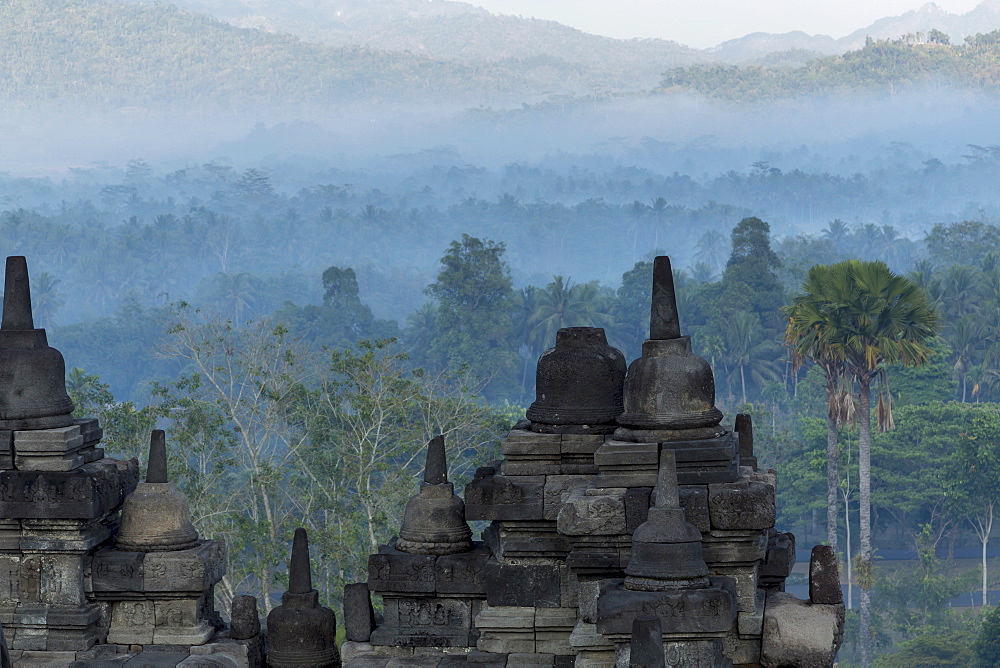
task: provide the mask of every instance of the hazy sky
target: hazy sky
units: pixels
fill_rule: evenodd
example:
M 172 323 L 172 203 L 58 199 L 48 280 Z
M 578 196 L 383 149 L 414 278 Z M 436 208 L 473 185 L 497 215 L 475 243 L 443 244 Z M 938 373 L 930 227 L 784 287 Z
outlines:
M 659 37 L 701 48 L 713 46 L 723 41 L 759 31 L 777 33 L 799 30 L 812 34 L 825 34 L 839 38 L 880 18 L 918 9 L 924 4 L 921 0 L 589 0 L 466 0 L 493 12 L 554 20 L 588 32 L 615 37 Z M 965 13 L 979 4 L 981 0 L 936 0 L 938 6 L 951 13 Z

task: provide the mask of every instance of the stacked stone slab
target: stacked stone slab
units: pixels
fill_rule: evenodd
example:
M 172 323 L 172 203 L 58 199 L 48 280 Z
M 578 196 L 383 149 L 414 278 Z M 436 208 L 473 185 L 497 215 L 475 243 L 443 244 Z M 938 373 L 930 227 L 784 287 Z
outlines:
M 96 420 L 77 420 L 72 417 L 73 406 L 65 390 L 65 365 L 60 352 L 48 346 L 45 330 L 34 328 L 26 262 L 24 257 L 6 258 L 3 318 L 0 327 L 0 577 L 0 618 L 12 656 L 17 660 L 26 650 L 66 658 L 104 641 L 106 630 L 105 607 L 91 597 L 89 572 L 92 555 L 111 539 L 117 528 L 117 511 L 138 480 L 138 463 L 104 459 L 99 443 L 102 433 Z

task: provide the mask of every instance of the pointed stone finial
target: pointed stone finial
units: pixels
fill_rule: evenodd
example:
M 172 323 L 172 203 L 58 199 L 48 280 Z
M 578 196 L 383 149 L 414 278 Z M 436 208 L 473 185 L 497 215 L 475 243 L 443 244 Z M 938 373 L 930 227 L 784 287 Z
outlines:
M 165 432 L 162 430 L 153 430 L 150 438 L 149 457 L 147 465 L 146 483 L 169 483 L 167 471 L 167 463 L 165 439 Z
M 447 471 L 447 465 L 445 449 L 445 441 L 443 435 L 438 435 L 431 440 L 428 444 L 427 455 L 425 469 L 424 482 L 428 484 L 443 484 L 448 482 Z
M 2 322 L 0 326 L 3 330 L 35 330 L 33 322 L 28 274 L 25 256 L 9 256 L 6 261 L 6 265 Z
M 629 664 L 630 668 L 665 668 L 665 658 L 662 635 L 662 624 L 660 618 L 656 616 L 638 616 L 633 620 L 630 647 L 630 653 Z
M 680 508 L 676 464 L 676 455 L 674 451 L 669 449 L 663 449 L 660 454 L 659 469 L 656 491 L 655 508 Z
M 655 340 L 677 339 L 681 336 L 671 264 L 668 256 L 658 256 L 654 259 L 650 326 L 650 339 Z
M 309 551 L 307 534 L 304 528 L 299 527 L 295 529 L 289 568 L 289 577 L 288 592 L 294 594 L 306 594 L 312 590 L 310 565 L 309 560 Z

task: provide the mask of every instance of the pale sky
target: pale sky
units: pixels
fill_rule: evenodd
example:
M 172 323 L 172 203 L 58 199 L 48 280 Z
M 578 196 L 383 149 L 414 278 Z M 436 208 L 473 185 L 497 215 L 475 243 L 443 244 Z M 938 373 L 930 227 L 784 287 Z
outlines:
M 924 0 L 465 0 L 492 12 L 553 20 L 592 33 L 621 38 L 640 37 L 655 37 L 673 40 L 693 47 L 704 48 L 753 32 L 781 33 L 797 30 L 839 38 L 868 25 L 877 19 L 919 9 Z M 981 0 L 935 0 L 938 6 L 951 13 L 965 13 L 979 4 Z

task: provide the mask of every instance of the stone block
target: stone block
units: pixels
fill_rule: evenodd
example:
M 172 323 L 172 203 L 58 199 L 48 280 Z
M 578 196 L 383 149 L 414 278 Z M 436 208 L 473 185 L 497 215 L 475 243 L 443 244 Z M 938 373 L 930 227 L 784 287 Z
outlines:
M 608 439 L 594 452 L 594 460 L 603 473 L 606 468 L 638 470 L 658 467 L 659 461 L 659 446 L 656 442 L 644 443 L 637 443 Z
M 500 630 L 507 631 L 534 630 L 536 608 L 527 606 L 494 606 L 489 604 L 484 606 L 474 620 L 476 628 L 493 631 Z
M 378 553 L 369 556 L 368 567 L 368 585 L 371 591 L 380 592 L 421 593 L 433 593 L 435 589 L 435 556 L 404 553 L 388 546 L 383 546 Z
M 766 600 L 762 634 L 760 662 L 762 666 L 832 666 L 842 641 L 845 612 L 843 605 L 820 605 L 802 601 L 788 593 L 769 591 Z
M 625 504 L 626 522 L 626 533 L 632 534 L 639 525 L 646 521 L 650 504 L 650 500 L 652 488 L 646 487 L 627 488 L 624 500 Z
M 571 536 L 588 535 L 614 535 L 626 533 L 625 496 L 625 488 L 606 488 L 604 489 L 591 489 L 584 491 L 576 490 L 566 496 L 562 507 L 558 515 L 557 524 L 560 533 Z
M 784 532 L 771 532 L 768 537 L 767 548 L 765 559 L 760 568 L 759 575 L 762 584 L 776 584 L 785 580 L 791 573 L 795 563 L 795 538 L 793 534 Z
M 709 485 L 709 509 L 712 528 L 724 530 L 759 530 L 773 528 L 775 520 L 775 487 L 761 483 L 741 480 L 733 483 Z
M 517 565 L 502 564 L 493 559 L 486 563 L 486 596 L 489 606 L 520 607 L 559 607 L 561 600 L 561 578 L 559 566 Z
M 504 476 L 537 476 L 558 475 L 562 473 L 561 462 L 527 460 L 523 461 L 519 460 L 506 460 L 502 463 L 501 472 Z
M 71 455 L 49 456 L 36 456 L 24 455 L 15 453 L 15 468 L 21 471 L 42 471 L 65 472 L 71 471 L 82 466 L 86 463 L 86 459 L 77 452 Z
M 703 555 L 710 568 L 716 564 L 723 566 L 734 564 L 747 564 L 763 560 L 766 554 L 767 536 L 765 532 L 758 530 L 752 531 L 728 532 L 712 530 L 703 537 Z
M 91 567 L 91 576 L 93 592 L 132 592 L 141 593 L 145 591 L 143 576 L 143 564 L 146 554 L 141 552 L 132 552 L 120 551 L 109 547 L 97 551 L 94 555 Z
M 72 452 L 81 448 L 84 444 L 84 439 L 79 425 L 73 425 L 60 428 L 20 431 L 14 431 L 14 445 L 15 455 L 30 453 L 35 454 L 41 454 L 58 455 Z
M 507 664 L 508 655 L 486 652 L 475 649 L 470 651 L 466 658 L 466 663 L 481 665 L 491 668 L 504 668 Z
M 809 592 L 810 602 L 814 604 L 843 605 L 843 593 L 841 587 L 837 557 L 831 546 L 818 545 L 813 547 L 810 560 L 809 577 Z
M 702 640 L 668 641 L 663 643 L 664 660 L 666 668 L 676 668 L 692 666 L 710 666 L 714 668 L 727 668 L 732 666 L 732 662 L 725 656 L 723 643 L 722 639 L 714 638 Z M 631 666 L 630 642 L 616 642 L 616 652 L 617 666 Z
M 765 592 L 762 590 L 757 590 L 755 600 L 755 610 L 751 612 L 739 612 L 737 616 L 737 628 L 739 636 L 760 636 L 762 629 L 765 598 Z
M 741 637 L 734 629 L 723 639 L 724 655 L 732 661 L 733 665 L 740 666 L 758 666 L 760 658 L 760 650 L 761 640 L 759 635 L 747 637 Z
M 550 653 L 543 653 L 538 651 L 529 653 L 510 653 L 508 656 L 508 666 L 554 666 L 554 656 Z
M 527 430 L 514 429 L 501 442 L 501 449 L 504 456 L 510 458 L 535 458 L 558 459 L 561 451 L 561 434 L 542 434 Z
M 485 596 L 486 590 L 485 569 L 487 561 L 490 557 L 490 549 L 480 543 L 472 551 L 463 553 L 438 556 L 435 563 L 435 589 L 436 593 L 453 594 L 472 594 Z
M 578 613 L 576 608 L 563 607 L 555 608 L 540 607 L 535 610 L 535 624 L 536 630 L 543 629 L 564 629 L 568 630 L 573 628 L 577 622 Z
M 537 652 L 547 653 L 555 655 L 569 655 L 573 654 L 573 649 L 569 643 L 569 637 L 570 629 L 554 631 L 536 631 L 535 648 Z
M 376 625 L 375 615 L 367 583 L 345 584 L 343 603 L 343 616 L 346 640 L 356 642 L 368 642 Z
M 401 598 L 386 596 L 383 600 L 383 629 L 404 629 L 408 632 L 414 632 L 418 629 L 427 629 L 435 632 L 455 630 L 468 630 L 472 628 L 472 601 L 464 598 Z
M 593 456 L 600 447 L 605 441 L 607 436 L 594 434 L 563 434 L 561 441 L 561 453 L 564 455 L 588 455 Z
M 0 430 L 0 470 L 9 470 L 14 468 L 13 431 L 9 430 Z
M 346 641 L 341 647 L 341 659 L 344 665 L 359 657 L 368 657 L 378 655 L 388 657 L 409 657 L 414 655 L 414 647 L 375 646 L 370 643 L 366 643 L 351 641 Z
M 681 507 L 685 510 L 685 515 L 687 522 L 691 523 L 703 533 L 709 532 L 711 528 L 710 516 L 708 502 L 708 488 L 703 485 L 692 485 L 679 487 L 679 495 Z
M 149 593 L 167 592 L 174 593 L 200 593 L 220 580 L 224 574 L 225 553 L 223 544 L 215 541 L 201 540 L 198 546 L 187 550 L 147 553 L 143 561 L 143 580 L 145 591 Z
M 125 496 L 133 491 L 138 481 L 138 463 L 134 459 L 127 462 L 103 459 L 67 472 L 43 471 L 0 471 L 0 517 L 22 519 L 67 520 L 90 520 L 106 516 L 120 505 Z
M 484 631 L 477 641 L 477 649 L 481 652 L 487 652 L 497 654 L 524 653 L 534 652 L 535 646 L 534 631 L 514 632 L 493 635 Z
M 478 472 L 476 478 L 467 485 L 464 492 L 466 507 L 466 520 L 519 520 L 544 519 L 544 489 L 545 477 L 541 475 L 525 476 L 509 476 L 485 473 L 482 478 Z
M 651 614 L 660 618 L 663 634 L 700 633 L 724 633 L 732 626 L 737 610 L 733 594 L 729 589 L 713 582 L 712 586 L 700 589 L 653 592 L 626 590 L 622 581 L 610 581 L 603 586 L 598 603 L 597 631 L 603 634 L 630 635 L 634 618 Z
M 586 489 L 593 486 L 595 475 L 550 475 L 545 480 L 543 496 L 544 508 L 544 520 L 556 520 L 563 503 L 564 495 L 570 490 L 576 488 Z
M 155 627 L 155 605 L 153 601 L 119 601 L 111 603 L 111 621 L 108 632 L 108 642 L 129 645 L 143 645 L 152 644 Z
M 758 580 L 757 574 L 758 564 L 753 563 L 731 566 L 709 565 L 710 576 L 724 577 L 734 582 L 739 612 L 754 612 L 757 608 Z

